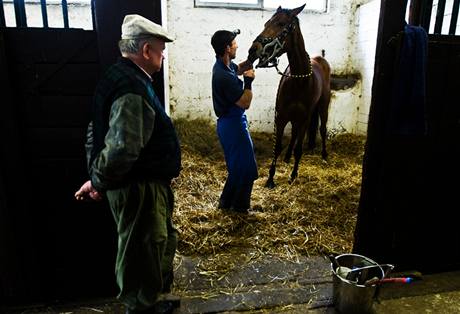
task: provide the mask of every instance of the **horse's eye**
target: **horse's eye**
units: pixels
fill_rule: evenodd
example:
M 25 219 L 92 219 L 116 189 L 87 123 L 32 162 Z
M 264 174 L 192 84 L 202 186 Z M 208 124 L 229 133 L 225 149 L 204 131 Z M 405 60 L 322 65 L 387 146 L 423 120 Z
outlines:
M 283 27 L 286 26 L 286 23 L 282 22 L 278 22 L 277 24 L 279 27 Z

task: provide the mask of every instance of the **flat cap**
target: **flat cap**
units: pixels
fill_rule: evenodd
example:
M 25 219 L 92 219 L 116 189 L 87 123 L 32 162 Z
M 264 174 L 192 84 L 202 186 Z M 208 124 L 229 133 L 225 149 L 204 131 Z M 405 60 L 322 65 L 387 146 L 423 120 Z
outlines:
M 125 15 L 122 25 L 122 30 L 121 39 L 134 39 L 147 37 L 152 36 L 158 37 L 162 39 L 167 42 L 171 42 L 175 39 L 161 26 L 149 20 L 142 16 L 135 14 Z

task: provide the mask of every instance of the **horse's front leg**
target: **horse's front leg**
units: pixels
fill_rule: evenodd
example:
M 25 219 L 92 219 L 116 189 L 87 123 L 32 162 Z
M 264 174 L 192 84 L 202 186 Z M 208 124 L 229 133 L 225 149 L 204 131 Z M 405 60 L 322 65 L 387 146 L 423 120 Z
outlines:
M 300 127 L 298 139 L 295 148 L 294 153 L 295 161 L 293 170 L 290 177 L 289 182 L 290 184 L 294 181 L 298 174 L 298 168 L 300 160 L 302 155 L 302 151 L 303 141 L 305 137 L 307 125 L 306 123 Z
M 276 171 L 276 167 L 277 159 L 281 153 L 282 149 L 282 136 L 284 131 L 285 125 L 288 123 L 275 118 L 274 146 L 273 157 L 269 172 L 269 176 L 266 182 L 265 187 L 266 187 L 271 189 L 275 187 L 274 176 Z
M 291 137 L 290 142 L 285 155 L 284 161 L 287 163 L 289 163 L 292 155 L 293 148 L 297 138 L 298 132 L 298 124 L 296 123 L 290 123 L 292 124 Z

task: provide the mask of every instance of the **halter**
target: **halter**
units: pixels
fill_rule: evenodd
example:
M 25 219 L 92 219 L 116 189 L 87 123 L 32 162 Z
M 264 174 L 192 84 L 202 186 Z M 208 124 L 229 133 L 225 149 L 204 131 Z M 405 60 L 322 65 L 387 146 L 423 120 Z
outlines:
M 278 60 L 277 60 L 279 52 L 281 51 L 285 44 L 285 40 L 289 33 L 296 28 L 296 18 L 291 23 L 284 28 L 275 38 L 269 37 L 264 37 L 260 35 L 254 41 L 262 44 L 263 48 L 261 55 L 266 55 L 268 56 L 265 62 L 258 66 L 274 67 L 278 64 Z M 269 49 L 269 48 L 274 50 L 270 55 Z
M 255 67 L 276 67 L 277 73 L 285 77 L 300 78 L 306 78 L 311 76 L 312 72 L 311 61 L 309 60 L 310 67 L 309 68 L 309 72 L 306 74 L 298 74 L 300 75 L 290 74 L 288 75 L 281 72 L 278 68 L 279 60 L 278 62 L 279 53 L 283 48 L 285 44 L 285 40 L 288 35 L 294 30 L 296 26 L 296 22 L 297 18 L 296 18 L 281 31 L 279 35 L 274 38 L 270 37 L 264 37 L 260 35 L 254 41 L 262 44 L 263 48 L 261 55 L 269 55 L 266 59 L 262 64 L 259 64 Z M 274 49 L 270 55 L 270 49 Z

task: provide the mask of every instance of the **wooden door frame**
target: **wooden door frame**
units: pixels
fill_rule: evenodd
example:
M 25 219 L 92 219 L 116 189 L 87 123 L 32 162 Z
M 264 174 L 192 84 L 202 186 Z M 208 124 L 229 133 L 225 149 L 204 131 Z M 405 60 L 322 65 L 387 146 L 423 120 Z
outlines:
M 121 37 L 121 27 L 124 16 L 128 14 L 139 14 L 152 21 L 158 24 L 162 25 L 162 4 L 164 0 L 155 1 L 147 0 L 120 0 L 116 1 L 110 0 L 94 0 L 93 7 L 94 23 L 97 33 L 100 56 L 101 67 L 102 71 L 115 62 L 119 56 L 118 42 Z M 164 72 L 168 70 L 162 68 L 159 72 L 153 75 L 154 85 L 154 89 L 162 104 L 166 104 L 165 97 L 165 90 L 167 86 L 164 79 Z

